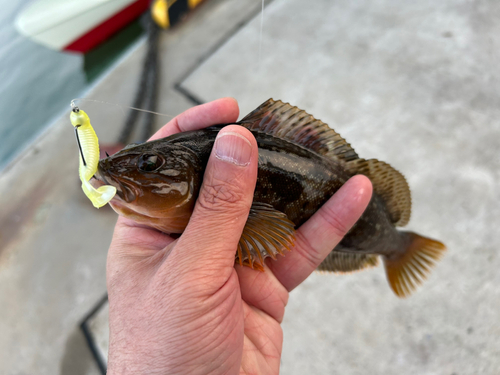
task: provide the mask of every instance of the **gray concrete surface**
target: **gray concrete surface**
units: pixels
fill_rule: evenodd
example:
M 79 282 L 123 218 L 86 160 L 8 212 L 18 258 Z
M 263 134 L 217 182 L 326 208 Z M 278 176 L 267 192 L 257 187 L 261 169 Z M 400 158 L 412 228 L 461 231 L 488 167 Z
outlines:
M 320 1 L 276 0 L 265 9 L 263 33 L 260 39 L 260 14 L 217 50 L 212 49 L 260 6 L 260 1 L 209 1 L 193 16 L 198 18 L 161 38 L 166 75 L 162 77 L 162 112 L 174 115 L 191 106 L 188 99 L 172 87 L 182 79 L 181 88 L 204 102 L 227 94 L 239 99 L 242 115 L 270 97 L 291 102 L 331 125 L 352 144 L 362 157 L 384 159 L 405 174 L 413 191 L 413 213 L 409 228 L 444 241 L 450 249 L 424 286 L 411 298 L 399 301 L 389 290 L 382 267 L 347 276 L 314 274 L 291 294 L 283 325 L 285 338 L 282 366 L 282 374 L 500 374 L 500 259 L 498 255 L 500 203 L 496 196 L 500 175 L 500 97 L 498 64 L 500 53 L 500 3 L 493 1 L 436 1 L 403 2 L 395 0 Z M 77 160 L 72 132 L 65 116 L 0 177 L 0 305 L 9 307 L 0 311 L 0 374 L 93 374 L 98 373 L 76 326 L 105 292 L 105 256 L 115 218 L 109 210 L 94 211 L 79 189 L 76 171 Z M 140 46 L 87 96 L 125 104 L 129 103 L 141 56 Z M 116 108 L 94 104 L 93 124 L 104 143 L 114 140 L 124 115 Z M 103 349 L 107 343 L 105 313 L 93 325 Z M 88 233 L 92 233 L 92 245 L 87 244 Z
M 282 374 L 500 374 L 500 260 L 498 251 L 500 210 L 498 194 L 500 186 L 500 70 L 500 1 L 410 1 L 389 0 L 325 1 L 277 0 L 266 7 L 261 48 L 259 17 L 236 35 L 183 82 L 182 86 L 205 101 L 228 95 L 238 98 L 244 114 L 269 97 L 290 102 L 328 123 L 349 141 L 361 157 L 385 160 L 404 173 L 413 191 L 413 213 L 409 229 L 443 240 L 449 248 L 448 253 L 420 290 L 408 300 L 397 300 L 388 288 L 382 268 L 347 276 L 314 275 L 292 293 L 283 324 L 285 338 Z

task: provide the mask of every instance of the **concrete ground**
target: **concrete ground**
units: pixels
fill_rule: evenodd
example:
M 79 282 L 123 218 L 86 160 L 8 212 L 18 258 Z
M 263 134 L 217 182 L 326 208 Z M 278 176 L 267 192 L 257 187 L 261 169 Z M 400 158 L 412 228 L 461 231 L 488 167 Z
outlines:
M 161 112 L 174 115 L 192 106 L 191 97 L 202 102 L 229 95 L 239 99 L 242 116 L 269 97 L 285 100 L 322 119 L 344 136 L 362 157 L 383 159 L 405 174 L 412 189 L 413 211 L 409 229 L 442 240 L 450 249 L 423 287 L 407 300 L 397 299 L 388 288 L 382 267 L 347 276 L 314 274 L 291 294 L 283 326 L 285 338 L 282 365 L 282 374 L 499 374 L 500 363 L 500 258 L 498 254 L 500 207 L 496 193 L 500 187 L 500 74 L 498 68 L 500 53 L 500 2 L 454 0 L 406 2 L 395 0 L 319 1 L 275 0 L 265 8 L 262 32 L 259 0 L 209 0 L 180 27 L 162 36 Z M 108 209 L 94 210 L 78 188 L 76 152 L 71 128 L 66 114 L 0 176 L 0 307 L 0 374 L 99 374 L 99 370 L 78 326 L 105 293 L 105 257 L 116 215 Z M 86 96 L 125 105 L 131 100 L 143 51 L 141 44 Z M 102 142 L 115 140 L 124 115 L 111 105 L 84 103 Z M 106 305 L 91 325 L 101 349 L 106 347 Z

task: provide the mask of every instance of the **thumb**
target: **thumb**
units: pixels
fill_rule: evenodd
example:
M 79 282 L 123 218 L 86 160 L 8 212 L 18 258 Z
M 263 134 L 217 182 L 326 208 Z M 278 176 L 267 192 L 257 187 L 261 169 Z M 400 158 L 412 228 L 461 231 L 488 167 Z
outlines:
M 231 125 L 225 127 L 219 132 L 206 168 L 202 186 L 193 213 L 187 226 L 177 245 L 170 256 L 179 257 L 179 261 L 189 268 L 202 268 L 208 272 L 212 270 L 217 273 L 224 269 L 232 269 L 238 242 L 240 238 L 249 213 L 253 198 L 257 176 L 258 150 L 256 141 L 250 131 L 243 127 L 236 125 Z

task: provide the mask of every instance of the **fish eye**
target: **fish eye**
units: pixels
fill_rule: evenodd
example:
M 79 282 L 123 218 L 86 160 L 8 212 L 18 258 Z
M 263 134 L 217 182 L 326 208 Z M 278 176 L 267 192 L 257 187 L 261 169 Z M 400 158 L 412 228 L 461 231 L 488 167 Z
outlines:
M 156 170 L 163 165 L 163 160 L 158 155 L 150 154 L 145 154 L 141 155 L 138 162 L 138 166 L 139 170 L 146 172 L 151 172 Z

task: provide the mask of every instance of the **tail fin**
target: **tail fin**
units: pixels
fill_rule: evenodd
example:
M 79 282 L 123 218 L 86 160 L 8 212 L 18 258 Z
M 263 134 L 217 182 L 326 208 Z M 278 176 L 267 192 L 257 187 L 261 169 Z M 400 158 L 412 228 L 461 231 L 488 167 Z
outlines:
M 432 268 L 442 257 L 447 247 L 441 242 L 427 238 L 411 232 L 401 232 L 401 234 L 407 236 L 407 246 L 404 252 L 400 255 L 392 257 L 384 257 L 384 263 L 389 284 L 396 295 L 401 298 L 406 298 L 426 279 Z

